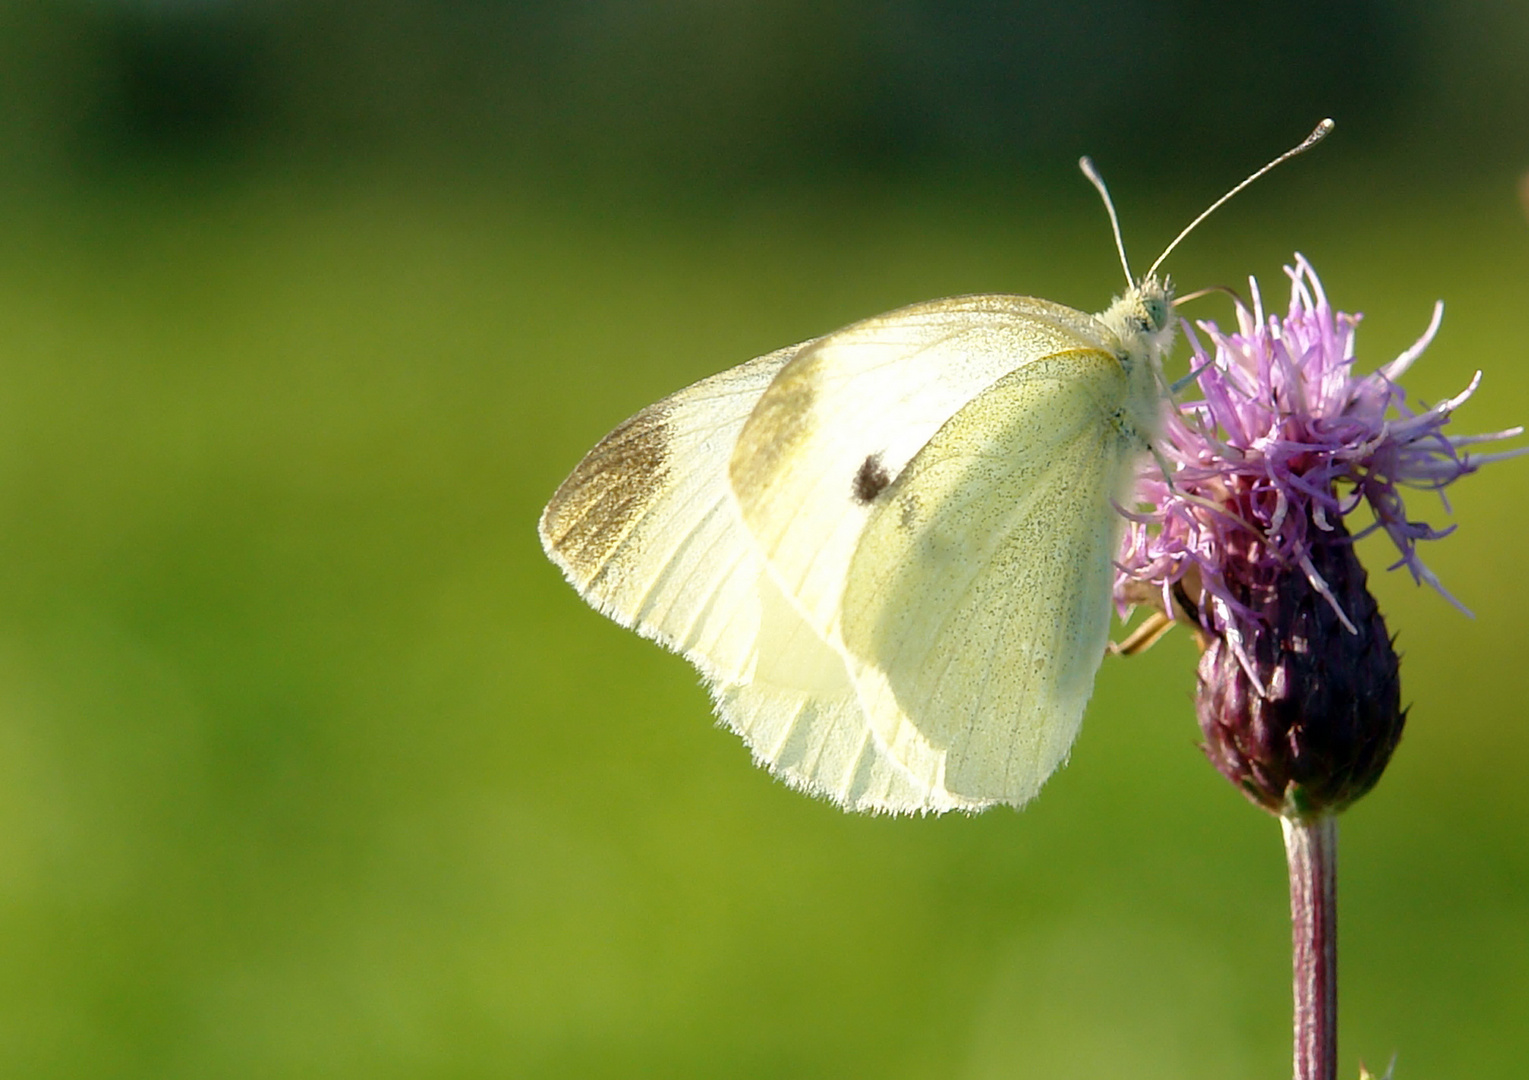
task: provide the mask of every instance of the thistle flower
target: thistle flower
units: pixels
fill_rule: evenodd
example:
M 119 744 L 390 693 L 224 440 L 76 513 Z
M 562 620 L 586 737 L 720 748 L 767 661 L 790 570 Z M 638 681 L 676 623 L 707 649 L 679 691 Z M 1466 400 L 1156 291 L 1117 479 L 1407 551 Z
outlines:
M 1397 546 L 1400 566 L 1460 607 L 1419 558 L 1418 545 L 1449 533 L 1408 517 L 1402 489 L 1440 490 L 1490 461 L 1522 451 L 1478 455 L 1467 448 L 1518 435 L 1520 428 L 1479 436 L 1446 436 L 1444 427 L 1479 384 L 1480 372 L 1462 393 L 1431 407 L 1411 406 L 1397 381 L 1432 341 L 1443 313 L 1439 303 L 1423 336 L 1396 359 L 1367 375 L 1354 373 L 1356 316 L 1333 311 L 1312 266 L 1296 255 L 1286 317 L 1265 314 L 1256 281 L 1252 281 L 1252 309 L 1237 301 L 1237 331 L 1227 334 L 1208 321 L 1187 329 L 1201 400 L 1184 402 L 1166 422 L 1159 453 L 1173 470 L 1171 483 L 1155 468 L 1143 475 L 1136 495 L 1145 508 L 1129 514 L 1117 571 L 1116 596 L 1121 609 L 1148 598 L 1170 617 L 1191 619 L 1202 645 L 1197 706 L 1207 755 L 1218 770 L 1261 806 L 1292 819 L 1307 820 L 1340 810 L 1374 786 L 1389 759 L 1403 728 L 1397 656 L 1353 550 L 1353 540 L 1380 528 Z M 1346 520 L 1363 505 L 1373 520 L 1351 533 Z

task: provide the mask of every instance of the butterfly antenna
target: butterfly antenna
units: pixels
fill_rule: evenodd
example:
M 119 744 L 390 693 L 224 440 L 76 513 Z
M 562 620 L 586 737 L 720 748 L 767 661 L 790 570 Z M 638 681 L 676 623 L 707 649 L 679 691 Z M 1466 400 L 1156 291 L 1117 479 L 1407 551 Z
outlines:
M 1128 287 L 1134 286 L 1136 281 L 1131 272 L 1124 247 L 1117 214 L 1103 179 L 1089 156 L 1084 156 L 1079 159 L 1079 167 L 1087 179 L 1093 184 L 1103 201 L 1107 211 L 1113 232 L 1118 255 L 1127 280 Z
M 1282 163 L 1314 147 L 1332 131 L 1335 125 L 1332 119 L 1325 117 L 1302 142 L 1278 156 L 1253 173 L 1217 200 L 1190 223 L 1167 247 L 1149 269 L 1147 276 L 1151 277 L 1181 241 L 1216 210 L 1255 181 Z

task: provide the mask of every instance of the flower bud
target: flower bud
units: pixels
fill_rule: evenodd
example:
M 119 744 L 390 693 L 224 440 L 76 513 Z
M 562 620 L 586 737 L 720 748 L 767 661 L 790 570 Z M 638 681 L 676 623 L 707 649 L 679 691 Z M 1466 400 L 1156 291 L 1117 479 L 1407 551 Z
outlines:
M 1197 710 L 1207 756 L 1217 769 L 1256 803 L 1277 814 L 1304 820 L 1341 810 L 1370 790 L 1382 774 L 1403 731 L 1398 659 L 1347 532 L 1338 521 L 1323 530 L 1308 522 L 1310 567 L 1292 566 L 1270 553 L 1265 539 L 1250 531 L 1235 532 L 1222 569 L 1228 593 L 1242 611 L 1219 620 L 1227 629 L 1212 637 L 1200 660 Z

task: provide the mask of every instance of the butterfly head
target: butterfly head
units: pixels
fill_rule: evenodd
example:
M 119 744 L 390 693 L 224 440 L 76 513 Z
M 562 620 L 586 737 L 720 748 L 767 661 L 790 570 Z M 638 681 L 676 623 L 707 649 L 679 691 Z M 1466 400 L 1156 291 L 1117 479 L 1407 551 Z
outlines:
M 1113 302 L 1098 318 L 1118 339 L 1124 361 L 1130 362 L 1148 358 L 1159 363 L 1171 346 L 1176 327 L 1173 315 L 1173 287 L 1171 281 L 1150 276 L 1138 281 Z
M 1079 167 L 1101 196 L 1108 214 L 1122 268 L 1129 286 L 1098 318 L 1119 340 L 1122 364 L 1128 369 L 1157 367 L 1171 346 L 1176 325 L 1172 318 L 1173 290 L 1170 281 L 1156 277 L 1158 269 L 1179 244 L 1207 217 L 1239 192 L 1283 162 L 1306 151 L 1319 142 L 1333 129 L 1333 120 L 1324 118 L 1302 142 L 1274 159 L 1227 192 L 1186 226 L 1154 261 L 1144 277 L 1138 279 L 1132 274 L 1122 238 L 1118 217 L 1102 177 L 1088 157 L 1080 158 Z

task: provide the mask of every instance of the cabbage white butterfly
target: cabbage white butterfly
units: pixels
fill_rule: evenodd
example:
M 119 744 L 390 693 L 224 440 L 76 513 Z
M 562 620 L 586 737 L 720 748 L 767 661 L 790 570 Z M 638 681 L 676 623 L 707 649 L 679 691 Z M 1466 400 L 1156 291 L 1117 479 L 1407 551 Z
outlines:
M 1130 273 L 1109 195 L 1087 159 L 1080 164 L 1105 201 L 1129 287 L 1098 316 L 1029 296 L 973 295 L 915 304 L 763 356 L 701 381 L 639 412 L 606 436 L 559 487 L 538 522 L 544 549 L 582 596 L 602 613 L 684 655 L 703 674 L 721 719 L 784 782 L 850 809 L 906 814 L 1026 803 L 1069 753 L 1107 643 L 1113 559 L 1122 529 L 1118 513 L 1171 395 L 1161 368 L 1174 336 L 1172 286 L 1155 271 L 1183 237 L 1234 194 L 1279 163 L 1317 143 L 1333 126 L 1325 120 L 1304 142 L 1248 177 L 1194 220 L 1139 280 Z

